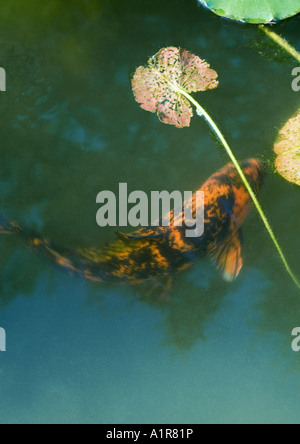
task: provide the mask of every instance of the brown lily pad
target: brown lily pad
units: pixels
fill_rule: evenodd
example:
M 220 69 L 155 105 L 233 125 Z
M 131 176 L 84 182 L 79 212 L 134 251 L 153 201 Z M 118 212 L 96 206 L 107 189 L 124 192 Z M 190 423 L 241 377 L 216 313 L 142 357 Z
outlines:
M 296 115 L 287 122 L 280 132 L 274 147 L 275 152 L 277 156 L 275 163 L 277 171 L 287 180 L 300 186 L 300 109 Z
M 217 80 L 218 74 L 210 66 L 207 62 L 181 48 L 169 47 L 160 50 L 157 54 L 150 58 L 146 67 L 141 66 L 137 70 L 132 81 L 132 86 L 136 101 L 141 104 L 141 108 L 154 113 L 157 112 L 159 119 L 164 123 L 174 125 L 179 128 L 190 126 L 190 122 L 193 115 L 192 107 L 188 99 L 179 91 L 182 90 L 188 93 L 200 91 L 204 91 L 218 87 L 219 83 Z

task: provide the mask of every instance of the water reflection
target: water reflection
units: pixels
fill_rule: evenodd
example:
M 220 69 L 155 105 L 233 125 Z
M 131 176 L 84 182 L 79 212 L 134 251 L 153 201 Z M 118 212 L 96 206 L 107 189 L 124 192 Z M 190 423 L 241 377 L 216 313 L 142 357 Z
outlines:
M 105 315 L 105 303 L 112 293 L 123 295 L 126 307 L 126 299 L 129 305 L 143 303 L 161 312 L 163 321 L 161 326 L 162 336 L 162 343 L 178 350 L 189 350 L 200 340 L 207 340 L 205 332 L 209 323 L 213 323 L 215 318 L 226 298 L 231 297 L 233 305 L 245 304 L 252 300 L 250 305 L 252 316 L 252 321 L 259 319 L 259 324 L 264 320 L 262 325 L 266 331 L 269 327 L 264 319 L 271 319 L 262 303 L 262 297 L 271 286 L 273 292 L 273 285 L 261 273 L 244 272 L 238 280 L 233 284 L 226 283 L 212 264 L 203 259 L 189 270 L 181 274 L 177 275 L 168 294 L 164 293 L 164 285 L 159 283 L 147 284 L 131 287 L 113 287 L 109 285 L 95 284 L 90 284 L 85 288 L 86 298 L 91 310 L 99 309 L 99 317 Z M 39 275 L 43 274 L 44 286 L 44 293 L 50 295 L 59 290 L 52 284 L 57 278 L 57 272 L 50 263 L 42 262 L 28 251 L 22 251 L 19 242 L 10 240 L 4 243 L 4 259 L 2 259 L 1 294 L 1 304 L 5 305 L 12 301 L 16 295 L 30 295 L 34 293 Z M 257 317 L 262 308 L 265 313 L 263 317 Z M 281 323 L 276 323 L 278 330 L 282 327 Z M 282 311 L 282 307 L 278 305 L 278 314 Z M 291 319 L 285 318 L 287 325 L 295 315 Z M 256 310 L 252 312 L 255 302 L 257 305 Z

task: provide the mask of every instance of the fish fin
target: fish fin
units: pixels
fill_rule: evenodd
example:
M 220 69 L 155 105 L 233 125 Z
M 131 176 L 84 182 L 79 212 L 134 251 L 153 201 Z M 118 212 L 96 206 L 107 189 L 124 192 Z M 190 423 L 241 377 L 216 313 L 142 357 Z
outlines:
M 144 240 L 159 240 L 163 238 L 163 234 L 161 233 L 154 233 L 146 232 L 142 234 L 127 234 L 117 231 L 116 230 L 117 237 L 122 240 L 128 241 L 133 240 L 137 241 Z
M 215 262 L 217 266 L 223 273 L 224 279 L 230 282 L 237 278 L 243 266 L 244 246 L 242 231 L 240 229 L 234 233 L 226 238 L 224 242 L 212 253 L 212 257 Z

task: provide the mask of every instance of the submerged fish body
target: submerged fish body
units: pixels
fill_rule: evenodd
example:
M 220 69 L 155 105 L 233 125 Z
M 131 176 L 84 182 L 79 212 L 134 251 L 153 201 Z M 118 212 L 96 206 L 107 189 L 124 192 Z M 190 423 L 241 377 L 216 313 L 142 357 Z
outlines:
M 25 230 L 15 223 L 9 223 L 0 220 L 0 233 L 19 236 L 36 253 L 48 258 L 62 268 L 83 278 L 98 282 L 110 282 L 120 284 L 136 284 L 170 276 L 174 273 L 184 270 L 193 264 L 201 257 L 211 257 L 222 272 L 226 280 L 233 280 L 238 276 L 243 264 L 243 244 L 241 227 L 252 208 L 251 198 L 244 186 L 235 167 L 230 164 L 210 177 L 199 191 L 204 191 L 204 234 L 198 238 L 186 237 L 186 227 L 175 226 L 174 219 L 174 210 L 170 214 L 171 225 L 167 227 L 153 227 L 143 228 L 129 235 L 118 233 L 118 239 L 110 244 L 98 248 L 74 249 L 62 248 Z M 244 173 L 255 192 L 258 194 L 264 181 L 265 173 L 262 163 L 255 159 L 251 159 L 241 164 Z M 196 193 L 193 199 L 193 213 L 196 214 Z

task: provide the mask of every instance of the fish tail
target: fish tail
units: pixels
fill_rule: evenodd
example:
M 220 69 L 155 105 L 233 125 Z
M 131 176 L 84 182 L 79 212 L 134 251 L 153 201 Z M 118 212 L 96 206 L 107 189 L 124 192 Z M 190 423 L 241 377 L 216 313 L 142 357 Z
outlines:
M 10 222 L 0 215 L 0 234 L 14 236 L 26 245 L 33 253 L 41 258 L 50 262 L 59 268 L 63 269 L 71 274 L 78 275 L 85 278 L 99 282 L 103 282 L 108 281 L 110 277 L 108 273 L 98 269 L 96 277 L 89 269 L 91 268 L 91 261 L 89 261 L 75 250 L 59 246 L 47 239 L 42 237 L 35 232 L 26 228 L 22 227 L 15 222 Z
M 23 229 L 24 228 L 19 227 L 18 235 L 22 240 L 30 249 L 33 253 L 42 258 L 47 260 L 56 265 L 60 268 L 70 271 L 76 274 L 80 271 L 76 267 L 72 258 L 74 252 L 70 249 L 64 248 L 59 246 L 47 239 L 40 236 L 36 233 L 32 231 Z
M 4 217 L 0 215 L 0 236 L 1 234 L 12 235 L 16 235 L 16 236 L 22 232 L 22 228 L 17 224 L 15 222 L 11 222 L 7 221 Z

